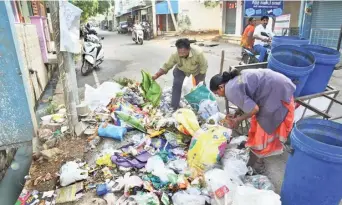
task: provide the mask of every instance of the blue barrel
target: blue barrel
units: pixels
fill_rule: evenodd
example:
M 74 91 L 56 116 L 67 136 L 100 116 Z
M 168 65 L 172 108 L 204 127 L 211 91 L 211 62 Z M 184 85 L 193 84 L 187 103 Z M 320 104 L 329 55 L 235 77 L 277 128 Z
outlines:
M 291 45 L 298 46 L 305 45 L 309 44 L 309 40 L 305 40 L 307 39 L 291 36 L 274 36 L 272 39 L 272 43 L 271 47 L 272 49 L 281 45 Z
M 296 90 L 294 94 L 295 98 L 296 97 L 300 96 L 301 91 L 304 86 L 309 75 L 313 71 L 315 60 L 314 55 L 303 48 L 297 46 L 287 45 L 281 45 L 271 50 L 268 61 L 268 67 L 275 71 L 279 72 L 283 74 L 292 80 L 292 81 L 296 86 Z
M 316 61 L 315 63 L 315 67 L 313 71 L 309 76 L 307 81 L 301 93 L 301 95 L 308 95 L 318 93 L 325 91 L 326 87 L 328 84 L 333 72 L 336 65 L 340 60 L 340 53 L 336 50 L 329 48 L 321 46 L 315 45 L 304 45 L 300 47 L 302 47 L 312 52 L 315 57 Z
M 287 163 L 281 193 L 281 197 L 282 205 L 338 205 L 342 197 L 342 124 L 336 123 L 328 120 L 314 119 L 306 119 L 298 122 L 294 127 L 290 136 L 292 145 L 294 152 L 290 154 Z

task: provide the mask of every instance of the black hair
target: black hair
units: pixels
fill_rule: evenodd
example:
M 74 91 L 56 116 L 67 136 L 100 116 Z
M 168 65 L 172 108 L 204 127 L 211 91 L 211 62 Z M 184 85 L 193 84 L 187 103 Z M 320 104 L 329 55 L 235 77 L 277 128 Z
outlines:
M 220 85 L 225 84 L 230 80 L 240 75 L 240 71 L 236 69 L 232 70 L 234 71 L 228 72 L 223 72 L 223 74 L 222 75 L 218 74 L 212 77 L 210 81 L 210 90 L 214 92 L 214 91 L 218 90 Z
M 175 44 L 175 45 L 177 48 L 178 49 L 184 48 L 186 49 L 190 49 L 190 40 L 186 38 L 181 38 L 183 39 L 178 39 Z
M 251 23 L 253 21 L 254 17 L 250 17 L 248 20 L 248 23 Z
M 262 16 L 261 19 L 261 21 L 265 19 L 268 20 L 269 20 L 269 17 L 267 16 Z

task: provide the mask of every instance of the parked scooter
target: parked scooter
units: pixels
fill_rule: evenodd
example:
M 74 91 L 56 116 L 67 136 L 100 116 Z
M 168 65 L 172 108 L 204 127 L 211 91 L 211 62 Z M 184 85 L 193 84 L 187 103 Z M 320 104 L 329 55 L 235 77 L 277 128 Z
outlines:
M 141 44 L 143 44 L 144 36 L 143 27 L 139 24 L 138 24 L 134 26 L 133 29 L 132 36 L 132 40 L 137 44 L 143 45 Z
M 81 73 L 84 77 L 86 75 L 94 69 L 97 68 L 103 62 L 104 58 L 104 52 L 100 40 L 96 35 L 90 34 L 91 35 L 86 35 L 82 52 L 82 62 Z M 105 39 L 101 36 L 101 40 Z
M 241 65 L 246 64 L 259 63 L 258 59 L 259 57 L 259 55 L 257 55 L 249 49 L 243 48 L 241 62 L 239 64 Z M 267 50 L 267 52 L 265 58 L 265 62 L 267 61 L 269 53 L 271 52 L 271 48 L 270 44 L 268 44 L 264 46 Z M 271 36 L 270 35 L 264 32 L 261 32 L 261 35 L 267 37 Z
M 144 35 L 144 40 L 151 40 L 153 37 L 152 27 L 151 26 L 148 22 L 144 21 L 143 23 L 142 21 L 142 24 Z

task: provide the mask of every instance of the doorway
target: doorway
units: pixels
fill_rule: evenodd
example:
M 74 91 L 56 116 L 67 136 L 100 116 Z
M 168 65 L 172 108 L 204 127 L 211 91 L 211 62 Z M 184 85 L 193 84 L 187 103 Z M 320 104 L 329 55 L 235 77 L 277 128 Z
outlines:
M 235 34 L 236 20 L 236 8 L 237 4 L 236 1 L 226 1 L 224 7 L 225 5 L 225 33 L 228 34 Z

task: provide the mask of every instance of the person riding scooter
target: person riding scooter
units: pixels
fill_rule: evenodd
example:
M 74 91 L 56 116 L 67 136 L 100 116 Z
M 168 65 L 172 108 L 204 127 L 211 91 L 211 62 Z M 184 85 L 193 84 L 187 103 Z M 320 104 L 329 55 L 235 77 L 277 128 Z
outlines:
M 274 35 L 274 33 L 269 29 L 267 27 L 268 22 L 269 18 L 268 16 L 264 16 L 260 18 L 262 23 L 260 24 L 255 28 L 253 36 L 254 38 L 255 39 L 253 48 L 259 55 L 258 61 L 260 62 L 264 62 L 267 55 L 267 47 L 269 47 L 272 40 L 272 38 Z M 266 32 L 266 36 L 265 34 Z
M 138 36 L 137 37 L 137 32 L 135 31 L 139 30 L 143 30 L 143 28 L 141 24 L 137 21 L 136 22 L 133 26 L 133 32 L 132 30 L 133 38 L 135 38 L 135 40 Z

